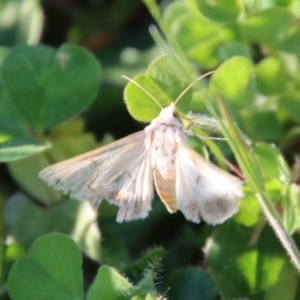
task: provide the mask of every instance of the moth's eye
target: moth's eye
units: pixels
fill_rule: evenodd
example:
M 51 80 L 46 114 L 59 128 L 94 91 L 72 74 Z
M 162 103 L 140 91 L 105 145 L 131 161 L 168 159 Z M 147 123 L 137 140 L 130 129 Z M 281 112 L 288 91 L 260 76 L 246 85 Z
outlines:
M 173 111 L 173 116 L 177 119 L 179 119 L 179 113 L 178 115 L 177 111 Z

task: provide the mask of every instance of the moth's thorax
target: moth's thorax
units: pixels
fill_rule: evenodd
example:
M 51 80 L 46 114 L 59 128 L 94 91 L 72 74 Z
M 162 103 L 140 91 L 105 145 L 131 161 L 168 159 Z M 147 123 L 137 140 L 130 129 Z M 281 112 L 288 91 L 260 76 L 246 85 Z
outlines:
M 167 174 L 173 172 L 174 164 L 174 157 L 176 153 L 180 142 L 187 142 L 186 137 L 183 130 L 183 126 L 181 122 L 175 109 L 174 102 L 170 106 L 162 110 L 159 116 L 151 122 L 151 124 L 145 128 L 148 137 L 147 141 L 149 149 L 150 147 L 151 149 L 152 165 L 157 166 L 160 170 L 162 176 L 164 177 L 173 176 L 173 174 Z
M 183 131 L 175 125 L 157 124 L 155 128 L 149 132 L 149 144 L 151 148 L 151 162 L 152 166 L 158 170 L 161 177 L 167 180 L 174 178 L 175 158 L 178 148 L 178 140 L 181 140 L 185 138 Z

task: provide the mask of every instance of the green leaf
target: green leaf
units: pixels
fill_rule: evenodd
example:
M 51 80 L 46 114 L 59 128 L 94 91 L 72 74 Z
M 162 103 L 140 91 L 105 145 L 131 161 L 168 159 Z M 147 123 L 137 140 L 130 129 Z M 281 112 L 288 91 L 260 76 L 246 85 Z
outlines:
M 76 219 L 70 235 L 77 244 L 81 251 L 91 258 L 97 261 L 101 261 L 101 233 L 99 229 L 98 222 L 98 215 L 96 210 L 92 208 L 92 207 L 88 201 L 85 201 L 77 203 L 77 209 L 74 215 L 73 215 Z M 71 202 L 77 202 L 76 200 Z
M 51 141 L 52 140 L 61 140 L 62 138 L 71 137 L 79 137 L 84 134 L 84 130 L 85 124 L 84 120 L 80 118 L 76 118 L 68 122 L 65 122 L 51 130 L 49 133 Z M 81 145 L 77 145 L 76 148 L 77 148 Z
M 250 46 L 244 43 L 233 41 L 235 42 L 228 42 L 219 48 L 219 56 L 223 59 L 221 60 L 225 61 L 235 56 L 241 56 L 245 57 L 249 59 L 251 58 Z
M 264 10 L 250 16 L 244 20 L 241 24 L 250 42 L 255 42 L 264 44 L 272 47 L 276 47 L 282 40 L 282 38 L 286 33 L 289 28 L 294 22 L 294 17 L 291 12 L 287 9 L 282 7 L 271 7 L 271 8 Z
M 138 260 L 132 264 L 122 269 L 122 274 L 126 275 L 126 276 L 130 277 L 133 282 L 138 282 L 137 287 L 140 291 L 141 294 L 157 295 L 156 287 L 155 284 L 159 285 L 158 281 L 160 277 L 161 269 L 161 261 L 165 255 L 165 251 L 162 247 L 158 247 L 148 251 Z
M 237 0 L 217 0 L 213 1 L 205 0 L 196 0 L 200 10 L 203 14 L 206 17 L 217 22 L 228 22 L 235 21 L 238 17 L 240 13 L 242 10 L 242 2 Z
M 168 27 L 171 27 L 173 22 L 181 16 L 189 12 L 189 10 L 186 3 L 185 2 L 175 1 L 177 2 L 172 2 L 167 6 L 163 12 L 163 15 L 165 23 Z
M 285 160 L 280 152 L 274 145 L 270 145 L 265 143 L 262 143 L 255 145 L 253 151 L 258 162 L 263 175 L 266 178 L 274 178 L 286 184 L 290 183 L 290 173 L 289 168 Z
M 200 268 L 189 268 L 177 272 L 172 276 L 169 282 L 170 289 L 168 293 L 169 299 L 180 300 L 195 299 L 208 300 L 212 300 L 216 298 L 219 294 L 217 289 L 214 284 L 212 279 L 206 271 Z
M 76 244 L 68 237 L 62 234 L 54 233 L 39 238 L 33 245 L 29 253 L 28 258 L 19 260 L 13 267 L 9 275 L 8 288 L 11 298 L 15 300 L 42 300 L 40 299 L 49 300 L 55 299 L 68 300 L 82 299 L 82 291 L 81 256 Z
M 220 95 L 225 98 L 226 102 L 230 104 L 235 106 L 242 107 L 248 104 L 252 104 L 255 96 L 256 91 L 254 75 L 252 63 L 248 59 L 244 57 L 233 57 L 222 64 L 213 75 L 211 79 L 209 88 L 213 95 Z
M 144 269 L 153 264 L 154 262 L 161 261 L 164 257 L 166 253 L 164 249 L 162 247 L 158 247 L 151 250 L 146 253 L 138 260 L 132 264 L 122 269 L 122 273 L 128 276 L 131 276 L 135 274 L 142 273 Z M 143 274 L 139 274 L 140 276 Z
M 126 87 L 124 93 L 127 108 L 132 117 L 140 121 L 150 121 L 157 117 L 160 111 L 160 108 L 156 102 L 140 88 L 131 82 L 129 82 Z M 167 107 L 171 103 L 171 99 L 167 96 L 163 94 L 156 82 L 150 76 L 141 74 L 133 78 L 133 80 L 144 88 L 148 92 L 158 101 L 157 97 L 161 101 L 159 102 L 163 107 Z
M 277 57 L 269 56 L 263 60 L 257 65 L 256 69 L 257 81 L 257 85 L 260 92 L 265 95 L 270 95 L 284 92 L 287 87 L 288 82 L 288 78 L 286 72 L 283 62 Z
M 143 269 L 143 277 L 138 283 L 136 287 L 139 289 L 139 296 L 146 295 L 147 295 L 146 299 L 158 299 L 158 294 L 156 288 L 156 284 L 158 287 L 160 283 L 159 281 L 161 277 L 161 265 L 160 267 L 161 259 L 158 257 L 153 260 L 153 261 L 149 263 L 147 267 Z
M 298 299 L 300 295 L 297 288 L 299 284 L 299 276 L 296 270 L 287 257 L 285 252 L 271 228 L 263 223 L 255 227 L 241 226 L 230 220 L 215 230 L 212 239 L 207 248 L 207 258 L 210 270 L 221 293 L 223 299 L 236 299 L 240 298 L 263 299 L 280 299 L 291 300 Z
M 290 143 L 296 139 L 297 141 L 299 134 L 300 136 L 300 126 L 298 125 L 297 125 L 286 131 L 282 137 L 281 141 L 280 142 L 280 148 L 282 149 L 286 149 L 286 147 L 289 147 Z M 296 162 L 291 171 L 292 175 L 292 180 L 293 182 L 297 182 L 298 178 L 300 178 L 300 174 L 298 166 L 297 160 L 296 158 Z
M 2 84 L 9 98 L 14 104 L 19 113 L 23 116 L 31 127 L 40 130 L 48 129 L 76 115 L 84 110 L 94 99 L 98 91 L 100 74 L 99 65 L 96 59 L 88 52 L 84 49 L 74 45 L 65 44 L 57 50 L 44 46 L 28 46 L 24 45 L 14 48 L 5 56 L 0 70 Z
M 281 106 L 285 109 L 291 118 L 298 122 L 300 122 L 300 113 L 299 115 L 300 107 L 300 93 L 298 90 L 294 90 L 289 92 L 288 92 L 283 95 L 279 98 L 279 102 Z
M 299 25 L 298 25 L 290 28 L 287 33 L 283 38 L 280 44 L 279 43 L 279 48 L 284 51 L 296 54 L 298 57 L 300 54 L 300 45 L 298 41 L 299 41 L 300 37 L 300 29 Z
M 283 222 L 285 227 L 289 234 L 293 234 L 296 230 L 300 228 L 300 207 L 299 203 L 300 193 L 299 186 L 295 184 L 291 184 L 288 188 L 285 197 L 282 202 L 283 202 Z
M 167 56 L 161 56 L 152 62 L 148 69 L 146 74 L 139 75 L 133 78 L 133 80 L 144 88 L 147 92 L 151 94 L 162 107 L 167 107 L 176 99 L 187 86 L 188 84 L 183 81 L 175 72 L 170 63 Z M 151 121 L 156 117 L 157 117 L 161 109 L 157 103 L 139 87 L 130 81 L 125 88 L 124 95 L 128 110 L 134 118 L 140 121 Z M 181 99 L 176 107 L 180 112 L 187 113 L 192 94 L 190 89 Z
M 157 299 L 157 292 L 155 286 L 155 278 L 159 275 L 155 272 L 155 268 L 153 265 L 152 268 L 145 270 L 143 278 L 140 281 L 137 286 L 142 292 L 143 290 L 143 294 L 147 294 L 156 298 L 153 299 Z
M 26 130 L 26 123 L 22 118 L 15 108 L 9 100 L 4 91 L 1 85 L 0 86 L 0 142 L 8 140 L 14 137 L 20 137 L 25 136 L 27 135 Z
M 0 47 L 0 63 L 8 51 L 8 48 L 1 46 Z
M 292 2 L 293 4 L 293 0 L 273 0 L 275 5 L 282 6 L 289 6 Z
M 99 228 L 97 224 L 97 212 L 93 210 L 89 203 L 85 201 L 81 202 L 72 200 L 63 201 L 61 204 L 50 207 L 41 207 L 31 201 L 22 194 L 16 194 L 7 201 L 5 213 L 5 217 L 8 234 L 13 238 L 15 242 L 21 245 L 25 248 L 29 248 L 38 237 L 51 231 L 58 231 L 70 235 L 77 244 L 82 252 L 93 259 L 99 261 L 101 252 L 100 247 L 100 235 Z
M 170 29 L 172 35 L 179 44 L 189 59 L 207 69 L 213 69 L 221 62 L 218 52 L 219 47 L 221 46 L 223 42 L 231 38 L 231 34 L 229 37 L 227 31 L 223 31 L 217 24 L 204 17 L 200 14 L 196 15 L 190 12 L 175 18 L 171 24 Z
M 0 162 L 9 162 L 19 160 L 40 152 L 41 152 L 51 147 L 52 146 L 48 143 L 41 144 L 36 142 L 29 138 L 21 138 L 19 139 L 12 139 L 6 142 L 0 144 Z
M 265 189 L 268 196 L 271 201 L 275 204 L 279 203 L 282 199 L 285 193 L 287 183 L 279 180 L 280 179 L 274 178 L 267 178 L 265 181 Z
M 134 292 L 134 288 L 131 283 L 114 269 L 106 266 L 102 266 L 104 267 L 99 268 L 97 275 L 94 281 L 88 291 L 86 299 L 87 300 L 110 299 L 110 300 L 119 299 L 130 299 L 130 295 Z
M 262 140 L 267 140 L 271 141 L 278 140 L 282 134 L 282 130 L 280 122 L 278 118 L 277 110 L 268 111 L 267 109 L 263 110 L 258 110 L 255 108 L 252 109 L 242 110 L 241 109 L 239 117 L 239 121 L 242 125 L 243 129 L 247 135 L 251 136 L 251 138 L 259 141 Z
M 257 224 L 261 217 L 261 209 L 259 204 L 253 193 L 248 185 L 247 184 L 243 190 L 245 197 L 240 201 L 239 212 L 233 217 L 234 223 L 235 221 L 237 225 L 254 226 Z

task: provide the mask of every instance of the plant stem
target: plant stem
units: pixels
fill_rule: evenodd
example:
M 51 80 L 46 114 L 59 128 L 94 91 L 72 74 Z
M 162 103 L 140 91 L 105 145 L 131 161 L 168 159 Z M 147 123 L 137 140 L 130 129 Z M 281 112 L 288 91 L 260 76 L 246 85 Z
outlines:
M 223 135 L 228 138 L 228 142 L 232 150 L 233 151 L 241 169 L 245 175 L 260 204 L 268 222 L 273 229 L 279 240 L 285 249 L 296 269 L 300 272 L 300 254 L 298 249 L 292 238 L 285 229 L 280 216 L 273 204 L 265 192 L 264 180 L 261 174 L 260 168 L 252 152 L 248 148 L 240 135 L 240 134 L 233 122 L 228 110 L 224 102 L 221 97 L 217 97 L 219 110 L 221 115 L 221 118 L 227 122 L 223 123 Z M 210 97 L 208 97 L 206 103 L 212 115 L 213 115 L 218 119 L 220 118 L 213 106 Z
M 0 283 L 3 283 L 3 266 L 4 252 L 5 232 L 4 228 L 5 208 L 5 203 L 7 199 L 8 195 L 8 192 L 7 187 L 4 180 L 0 180 Z
M 269 198 L 264 194 L 264 196 L 260 193 L 256 195 L 256 196 L 269 223 L 283 246 L 286 250 L 291 259 L 291 261 L 299 272 L 300 274 L 300 254 L 298 249 L 295 243 L 291 237 L 287 232 L 284 227 L 282 223 L 281 218 L 274 206 L 271 202 Z

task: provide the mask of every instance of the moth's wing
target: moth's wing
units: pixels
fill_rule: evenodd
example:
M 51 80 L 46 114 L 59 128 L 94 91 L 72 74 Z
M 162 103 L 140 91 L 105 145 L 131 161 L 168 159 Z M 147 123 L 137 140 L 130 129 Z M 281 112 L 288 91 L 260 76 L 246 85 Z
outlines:
M 237 212 L 238 208 L 239 199 L 243 197 L 242 188 L 242 183 L 240 179 L 224 171 L 206 160 L 195 151 L 183 140 L 179 140 L 176 156 L 176 190 L 178 209 L 182 211 L 186 218 L 195 222 L 200 222 L 200 218 L 211 224 L 220 224 Z
M 145 131 L 140 131 L 108 145 L 87 153 L 59 163 L 50 166 L 40 172 L 39 176 L 50 185 L 66 194 L 70 193 L 70 197 L 80 200 L 89 200 L 93 206 L 98 207 L 104 198 L 110 202 L 120 207 L 117 219 L 119 222 L 146 217 L 151 207 L 151 201 L 153 197 L 153 183 L 150 152 L 148 146 L 149 141 L 145 141 Z

